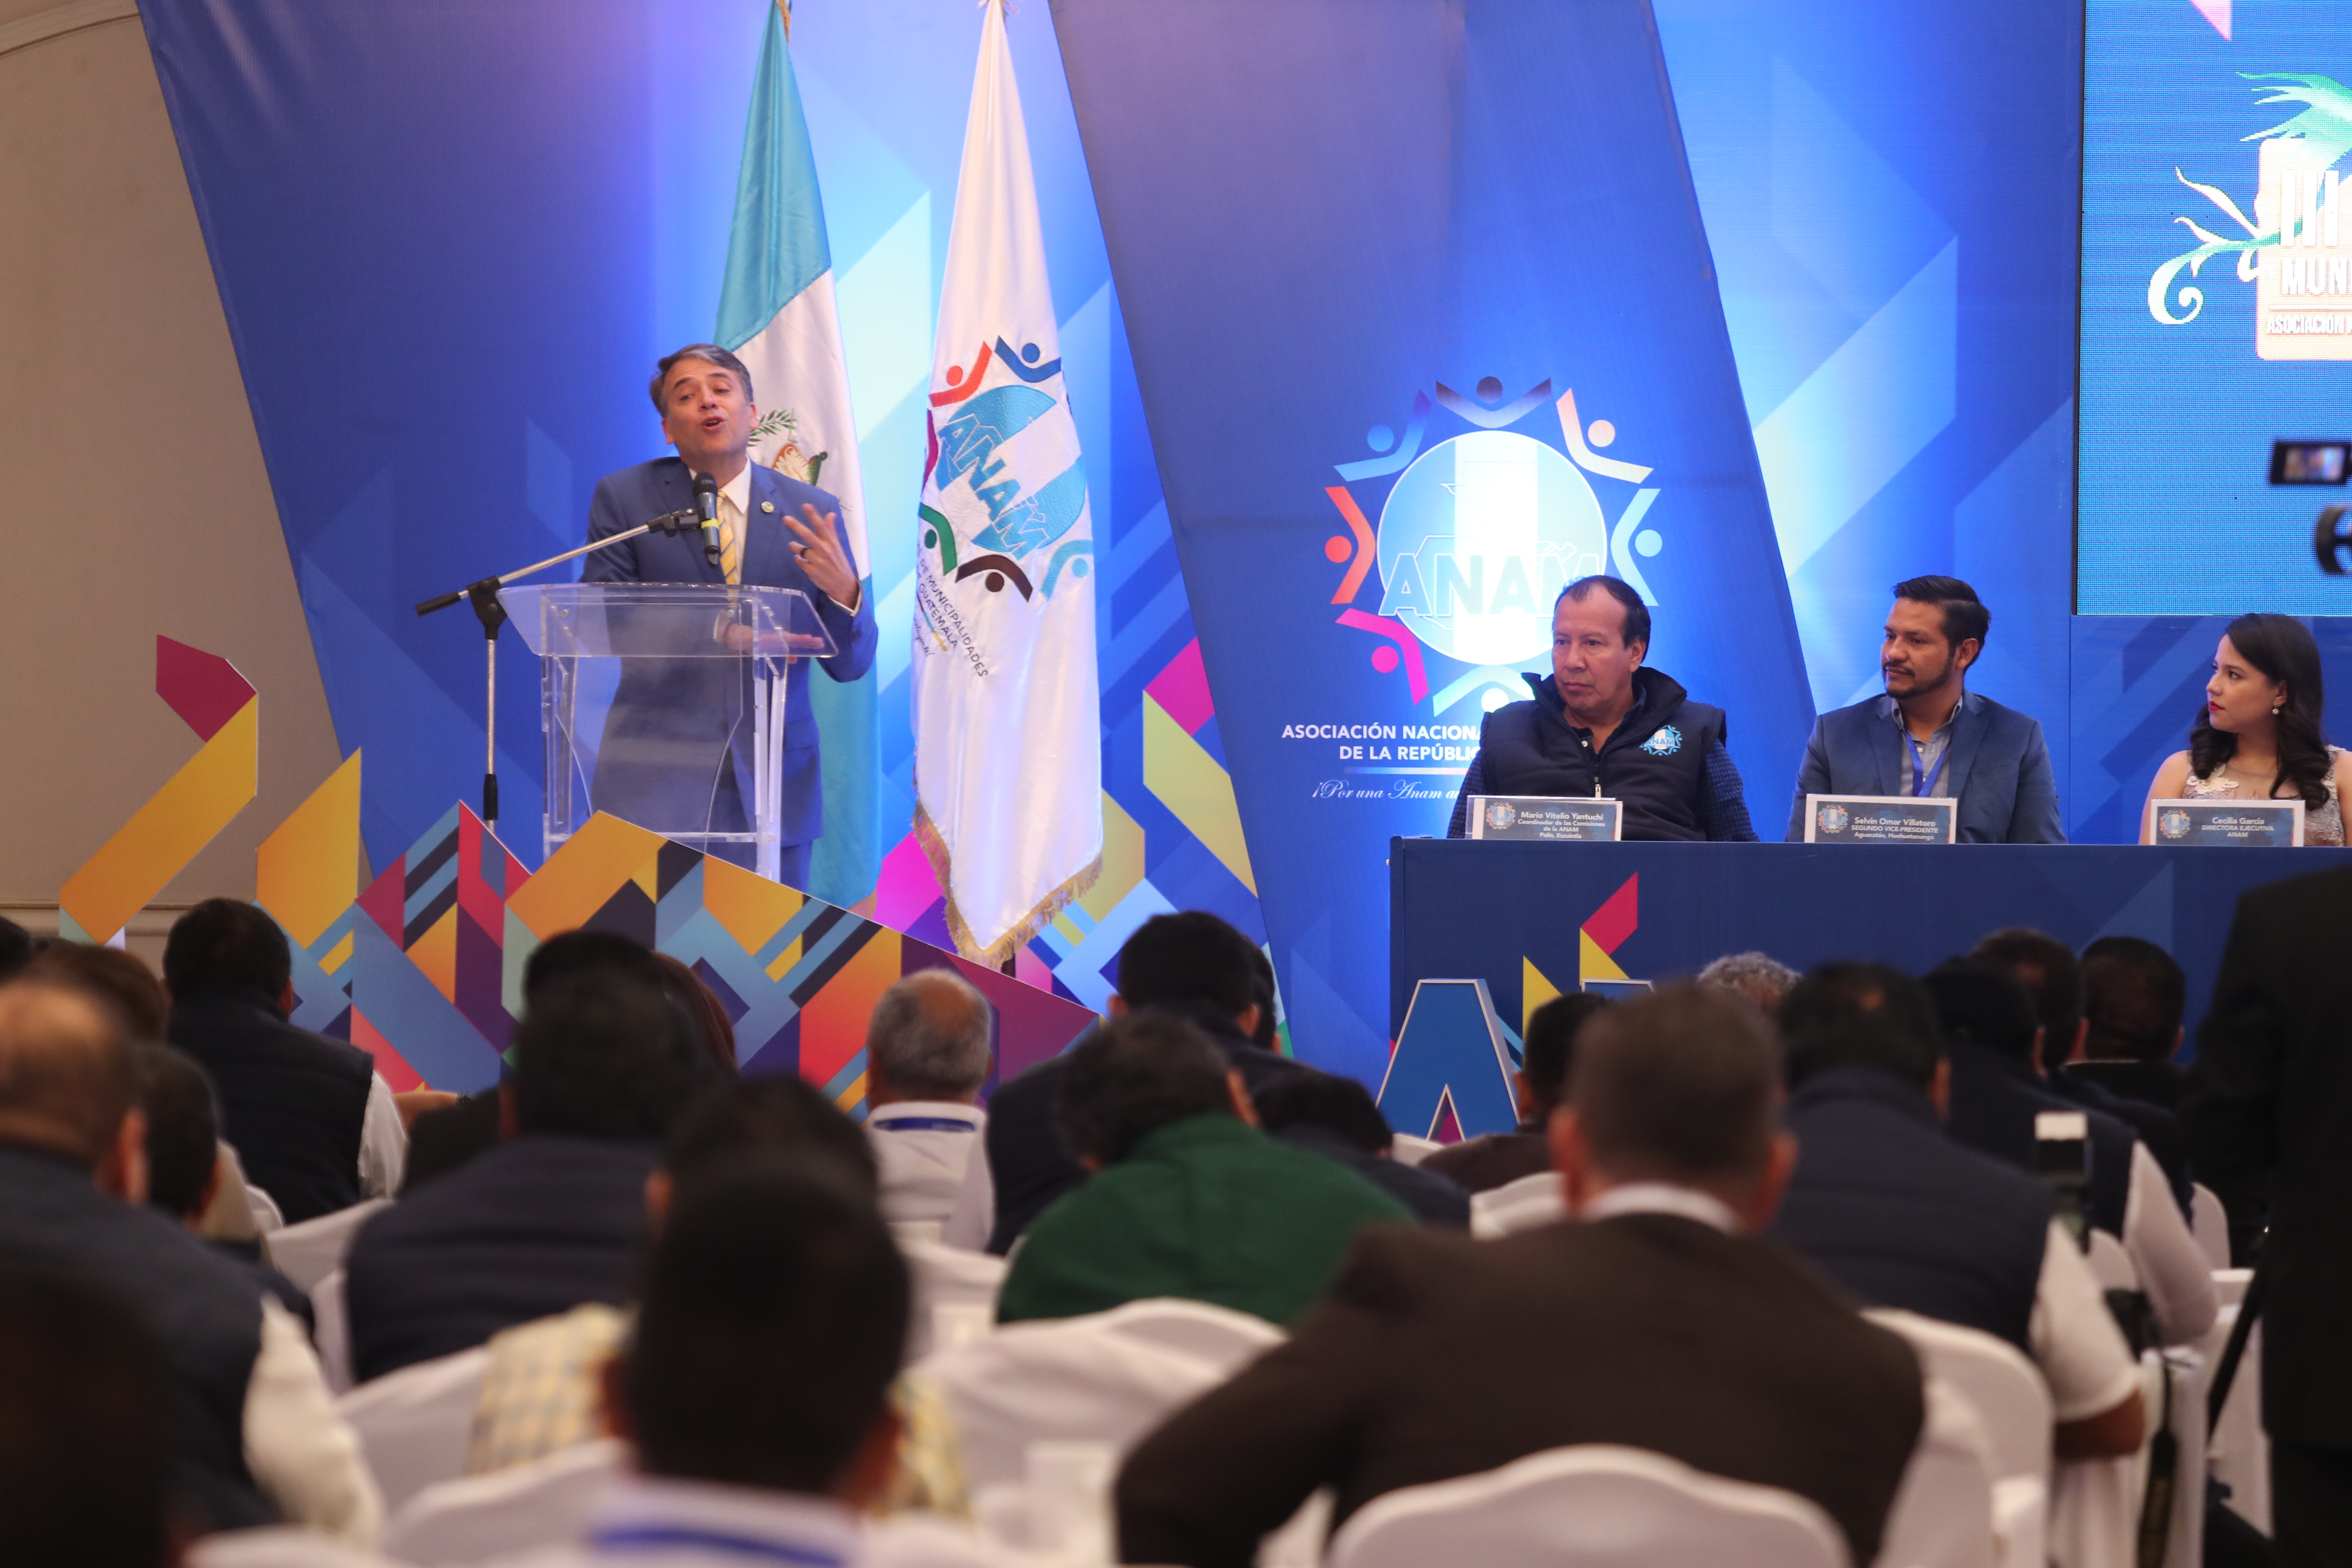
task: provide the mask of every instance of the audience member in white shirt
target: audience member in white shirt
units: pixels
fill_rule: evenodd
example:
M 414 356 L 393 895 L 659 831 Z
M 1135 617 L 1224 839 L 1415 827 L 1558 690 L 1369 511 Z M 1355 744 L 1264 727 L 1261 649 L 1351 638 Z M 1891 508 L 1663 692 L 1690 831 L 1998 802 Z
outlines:
M 882 994 L 871 1016 L 866 1037 L 868 1118 L 865 1125 L 880 1171 L 882 1213 L 891 1222 L 945 1224 L 956 1209 L 970 1170 L 986 1168 L 984 1159 L 974 1161 L 987 1118 L 973 1103 L 992 1069 L 993 1009 L 980 992 L 951 969 L 925 969 L 904 976 Z
M 606 1374 L 606 1405 L 614 1431 L 635 1449 L 632 1470 L 604 1495 L 582 1542 L 510 1561 L 551 1568 L 657 1562 L 668 1568 L 740 1568 L 754 1561 L 820 1568 L 979 1568 L 990 1560 L 970 1536 L 932 1522 L 866 1520 L 895 1472 L 901 1427 L 888 1395 L 899 1368 L 910 1309 L 908 1268 L 870 1200 L 832 1165 L 812 1158 L 750 1156 L 680 1182 L 667 1205 L 634 1335 Z

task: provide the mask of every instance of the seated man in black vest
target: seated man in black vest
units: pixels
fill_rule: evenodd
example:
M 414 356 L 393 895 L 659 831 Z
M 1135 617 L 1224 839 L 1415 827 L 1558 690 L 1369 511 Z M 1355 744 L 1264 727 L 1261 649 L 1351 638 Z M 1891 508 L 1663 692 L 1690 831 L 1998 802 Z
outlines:
M 555 985 L 533 999 L 515 1035 L 512 1072 L 499 1090 L 509 1135 L 495 1148 L 370 1218 L 357 1235 L 348 1260 L 347 1299 L 355 1374 L 362 1381 L 479 1345 L 500 1330 L 594 1301 L 625 1301 L 643 1227 L 644 1190 L 667 1125 L 711 1068 L 687 1016 L 656 988 L 614 975 L 587 973 Z
M 1738 773 L 1726 745 L 1727 721 L 1722 710 L 1688 700 L 1685 689 L 1669 676 L 1643 666 L 1652 629 L 1649 610 L 1635 590 L 1606 575 L 1583 578 L 1563 589 L 1554 607 L 1551 675 L 1527 677 L 1534 697 L 1489 712 L 1449 824 L 1448 837 L 1466 837 L 1468 801 L 1475 795 L 1611 797 L 1624 803 L 1621 836 L 1627 840 L 1756 841 Z
M 225 1139 L 236 1149 L 250 1183 L 269 1194 L 288 1223 L 298 1223 L 399 1190 L 407 1142 L 397 1105 L 367 1051 L 291 1025 L 291 958 L 287 938 L 272 918 L 256 904 L 215 898 L 195 905 L 175 922 L 167 940 L 163 969 L 173 1001 L 167 1039 L 204 1066 L 218 1091 Z
M 49 980 L 24 979 L 0 987 L 0 1255 L 68 1267 L 110 1290 L 138 1312 L 163 1348 L 175 1387 L 174 1487 L 195 1531 L 240 1528 L 284 1518 L 371 1545 L 382 1521 L 382 1500 L 350 1426 L 334 1412 L 320 1367 L 297 1319 L 266 1299 L 252 1276 L 146 1206 L 144 1134 L 131 1052 L 122 1024 L 103 998 Z M 0 1561 L 23 1545 L 0 1532 Z M 15 1389 L 0 1378 L 0 1404 Z
M 1838 1526 L 1854 1563 L 1870 1563 L 1924 1422 L 1922 1371 L 1904 1340 L 1865 1321 L 1812 1268 L 1750 1234 L 1770 1217 L 1795 1154 L 1777 1128 L 1780 1053 L 1769 1024 L 1740 1002 L 1680 986 L 1601 1012 L 1578 1037 L 1568 1100 L 1549 1129 L 1571 1219 L 1484 1241 L 1426 1227 L 1375 1227 L 1360 1235 L 1328 1296 L 1287 1340 L 1171 1417 L 1129 1453 L 1116 1485 L 1120 1561 L 1209 1568 L 1248 1563 L 1257 1544 L 1321 1487 L 1332 1487 L 1335 1525 L 1385 1492 L 1494 1469 L 1543 1450 L 1593 1442 L 1646 1448 L 1717 1476 L 1790 1490 L 1817 1503 Z
M 1816 967 L 1792 988 L 1781 1009 L 1790 1089 L 1782 1123 L 1799 1141 L 1799 1164 L 1769 1234 L 1822 1268 L 1870 1305 L 1900 1309 L 1995 1335 L 2033 1359 L 2052 1390 L 2057 1453 L 2063 1458 L 2115 1457 L 2137 1450 L 2146 1420 L 2137 1365 L 2077 1242 L 2053 1218 L 2053 1194 L 2042 1184 L 1949 1141 L 1940 1124 L 1950 1082 L 1928 999 L 1915 980 L 1882 963 L 1838 963 Z

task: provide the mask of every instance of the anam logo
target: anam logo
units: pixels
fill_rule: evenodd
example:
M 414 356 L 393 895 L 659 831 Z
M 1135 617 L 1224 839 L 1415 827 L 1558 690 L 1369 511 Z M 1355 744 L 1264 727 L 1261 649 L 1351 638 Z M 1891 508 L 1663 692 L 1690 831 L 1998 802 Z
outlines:
M 1483 686 L 1482 706 L 1489 710 L 1524 696 L 1521 667 L 1546 668 L 1552 603 L 1566 583 L 1605 571 L 1622 578 L 1650 604 L 1657 603 L 1635 558 L 1655 557 L 1664 546 L 1661 533 L 1642 524 L 1658 493 L 1649 468 L 1599 455 L 1617 436 L 1609 420 L 1581 422 L 1572 389 L 1555 395 L 1549 379 L 1506 404 L 1496 377 L 1479 381 L 1475 400 L 1437 383 L 1433 397 L 1417 393 L 1402 442 L 1388 426 L 1373 426 L 1366 439 L 1376 457 L 1335 466 L 1343 483 L 1326 489 L 1350 531 L 1327 540 L 1326 558 L 1345 570 L 1330 603 L 1343 606 L 1338 623 L 1378 637 L 1370 660 L 1382 675 L 1402 670 L 1410 700 L 1436 717 Z M 1472 668 L 1431 694 L 1423 647 Z M 1422 449 L 1433 408 L 1442 408 L 1475 427 Z M 1635 487 L 1612 522 L 1588 474 Z M 1368 519 L 1355 491 L 1391 477 L 1376 526 Z M 1381 589 L 1377 611 L 1357 606 L 1358 595 L 1377 569 Z M 1537 429 L 1550 429 L 1556 416 L 1559 446 L 1511 427 L 1535 417 Z
M 2340 163 L 2352 148 L 2352 92 L 2331 77 L 2284 73 L 2245 74 L 2247 81 L 2292 85 L 2256 87 L 2260 105 L 2293 102 L 2305 106 L 2289 120 L 2242 139 L 2259 142 L 2252 216 L 2223 190 L 2190 180 L 2176 167 L 2179 181 L 2205 197 L 2244 233 L 2243 238 L 2223 238 L 2186 216 L 2174 218 L 2201 243 L 2157 268 L 2148 286 L 2147 307 L 2158 323 L 2181 326 L 2199 318 L 2205 301 L 2204 289 L 2179 279 L 2183 270 L 2197 279 L 2205 262 L 2219 254 L 2235 253 L 2237 278 L 2256 284 L 2255 351 L 2264 360 L 2352 360 L 2352 237 L 2342 222 Z

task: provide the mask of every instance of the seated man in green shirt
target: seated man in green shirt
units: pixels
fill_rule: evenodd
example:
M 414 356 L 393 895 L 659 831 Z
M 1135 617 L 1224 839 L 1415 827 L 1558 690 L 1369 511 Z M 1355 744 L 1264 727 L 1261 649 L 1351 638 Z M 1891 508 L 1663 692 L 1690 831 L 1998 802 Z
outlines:
M 1150 1298 L 1181 1297 L 1246 1311 L 1286 1328 L 1319 1299 L 1355 1236 L 1368 1225 L 1412 1222 L 1408 1210 L 1350 1171 L 1311 1153 L 1284 1146 L 1260 1133 L 1239 1075 L 1199 1030 L 1179 1017 L 1139 1010 L 1097 1031 L 1066 1057 L 1057 1118 L 1069 1149 L 1093 1175 L 1039 1215 L 1014 1254 L 997 1307 L 1000 1321 L 1076 1316 Z

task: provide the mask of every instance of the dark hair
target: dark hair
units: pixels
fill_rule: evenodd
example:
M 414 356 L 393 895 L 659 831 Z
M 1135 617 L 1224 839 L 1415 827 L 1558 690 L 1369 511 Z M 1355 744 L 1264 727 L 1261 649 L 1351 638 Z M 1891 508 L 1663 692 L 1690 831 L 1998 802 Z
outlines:
M 1652 629 L 1649 608 L 1636 591 L 1614 575 L 1596 574 L 1568 584 L 1555 599 L 1554 615 L 1561 600 L 1571 600 L 1581 604 L 1596 587 L 1604 592 L 1621 606 L 1624 614 L 1620 645 L 1629 647 L 1637 644 L 1647 649 Z
M 740 384 L 747 402 L 756 403 L 751 376 L 742 361 L 731 352 L 718 345 L 705 342 L 689 344 L 660 359 L 648 388 L 650 397 L 657 411 L 666 416 L 667 410 L 665 399 L 667 380 L 673 367 L 682 360 L 698 360 L 732 374 Z
M 1226 1058 L 1197 1026 L 1165 1013 L 1134 1012 L 1095 1031 L 1067 1053 L 1060 1080 L 1056 1120 L 1071 1154 L 1109 1165 L 1125 1159 L 1139 1142 L 1161 1127 L 1202 1114 L 1234 1115 Z
M 1259 1047 L 1271 1051 L 1279 1051 L 1277 984 L 1272 963 L 1263 947 L 1253 946 L 1255 956 L 1253 998 L 1259 1014 L 1251 1040 Z
M 1581 992 L 1566 993 L 1540 1005 L 1528 1020 L 1520 1069 L 1532 1094 L 1544 1112 L 1557 1107 L 1564 1098 L 1576 1037 L 1590 1020 L 1612 1004 L 1601 994 Z
M 1744 1002 L 1688 984 L 1677 984 L 1595 1015 L 1580 1034 L 1569 1079 L 1569 1097 L 1594 1162 L 1614 1179 L 1702 1182 L 1755 1174 L 1764 1167 L 1773 1137 L 1780 1081 L 1777 1045 L 1769 1020 Z
M 155 1337 L 131 1304 L 90 1279 L 46 1264 L 12 1258 L 0 1261 L 0 1537 L 12 1564 L 76 1564 L 79 1568 L 151 1568 L 170 1559 L 169 1524 L 176 1386 Z
M 149 1042 L 132 1047 L 139 1104 L 146 1119 L 145 1152 L 149 1167 L 149 1204 L 182 1221 L 199 1213 L 205 1205 L 217 1159 L 219 1113 L 214 1085 L 202 1065 L 184 1053 L 169 1046 Z
M 93 1172 L 110 1149 L 137 1098 L 134 1071 L 120 1016 L 114 1009 L 83 990 L 44 980 L 22 977 L 0 985 L 0 1142 L 43 1148 Z
M 165 1037 L 171 1004 L 169 994 L 143 960 L 128 951 L 74 942 L 51 942 L 37 952 L 20 972 L 29 978 L 42 978 L 88 992 L 112 1007 L 134 1040 L 161 1041 Z
M 820 1090 L 794 1073 L 779 1072 L 720 1082 L 697 1097 L 677 1119 L 665 1143 L 661 1165 L 677 1180 L 687 1180 L 729 1162 L 757 1155 L 783 1155 L 837 1165 L 849 1183 L 871 1195 L 879 1186 L 877 1159 L 865 1133 Z
M 1925 575 L 1898 583 L 1894 589 L 1895 598 L 1934 605 L 1941 613 L 1941 628 L 1948 646 L 1955 654 L 1962 641 L 1977 640 L 1980 655 L 1989 633 L 1990 613 L 1969 583 L 1948 575 Z
M 661 973 L 661 987 L 667 994 L 685 1011 L 695 1028 L 697 1037 L 711 1065 L 727 1077 L 740 1072 L 734 1027 L 723 1003 L 688 965 L 670 955 L 655 951 L 650 954 Z
M 527 1006 L 532 1004 L 541 992 L 560 980 L 588 973 L 618 973 L 667 993 L 669 980 L 656 954 L 634 938 L 608 930 L 583 928 L 559 933 L 532 950 L 523 967 L 523 991 Z
M 513 1100 L 517 1123 L 525 1131 L 563 1133 L 614 1141 L 658 1140 L 708 1070 L 685 1016 L 659 989 L 618 974 L 582 973 L 551 984 L 532 998 L 515 1033 L 511 1052 Z
M 1786 1046 L 1785 1077 L 1792 1089 L 1818 1072 L 1848 1066 L 1875 1068 L 1922 1088 L 1928 1084 L 1943 1054 L 1931 999 L 1917 981 L 1891 965 L 1860 961 L 1839 961 L 1814 966 L 1790 989 L 1778 1014 Z
M 1117 993 L 1132 1007 L 1146 1007 L 1166 1003 L 1199 1002 L 1235 1018 L 1255 1003 L 1258 947 L 1234 926 L 1204 910 L 1188 910 L 1154 916 L 1131 933 L 1117 955 Z
M 1948 1044 L 1970 1044 L 2015 1061 L 2031 1063 L 2037 1020 L 2031 994 L 2013 971 L 1998 960 L 1971 955 L 1949 959 L 1922 977 L 1921 984 L 1935 1006 L 1939 1031 Z
M 818 1495 L 830 1491 L 882 1416 L 902 1359 L 910 1309 L 908 1271 L 869 1194 L 856 1189 L 833 1164 L 772 1157 L 732 1164 L 681 1186 L 652 1252 L 638 1320 L 618 1370 L 638 1463 L 652 1475 Z
M 2324 730 L 2324 679 L 2319 651 L 2310 630 L 2296 617 L 2275 614 L 2248 614 L 2232 620 L 2224 633 L 2239 655 L 2267 679 L 2285 686 L 2285 700 L 2273 722 L 2280 783 L 2289 784 L 2308 807 L 2316 810 L 2327 802 L 2326 781 L 2333 766 Z M 2197 777 L 2208 778 L 2236 753 L 2237 735 L 2211 727 L 2210 710 L 2200 703 L 2189 737 L 2190 765 Z
M 1299 1124 L 1324 1128 L 1338 1133 L 1363 1152 L 1379 1155 L 1392 1146 L 1393 1132 L 1369 1090 L 1353 1079 L 1304 1068 L 1277 1075 L 1256 1092 L 1254 1103 L 1263 1127 L 1271 1132 Z
M 0 916 L 0 981 L 9 978 L 33 956 L 39 945 L 26 928 L 15 921 Z
M 273 919 L 257 904 L 217 897 L 196 903 L 174 922 L 167 937 L 163 959 L 164 978 L 174 1000 L 183 1000 L 199 991 L 214 987 L 240 987 L 263 991 L 275 1001 L 291 976 L 290 949 L 285 934 Z
M 2181 967 L 2163 947 L 2134 936 L 2109 936 L 2092 942 L 2084 952 L 2081 967 L 2084 1014 L 2090 1026 L 2085 1039 L 2085 1056 L 2095 1058 L 2164 1061 L 2171 1057 L 2179 1040 L 2186 999 L 2186 976 Z
M 2071 1055 L 2082 1017 L 2082 991 L 2079 963 L 2072 949 L 2053 937 L 2032 928 L 2016 927 L 1999 930 L 1980 940 L 1973 955 L 1996 960 L 2010 968 L 2023 984 L 2032 1001 L 2036 1019 L 2043 1030 L 2042 1066 L 2053 1072 L 2063 1065 Z

